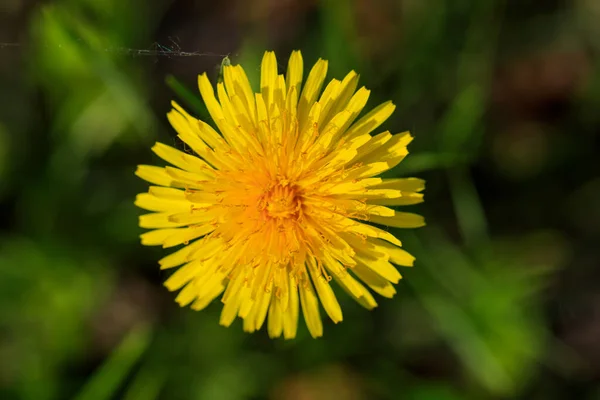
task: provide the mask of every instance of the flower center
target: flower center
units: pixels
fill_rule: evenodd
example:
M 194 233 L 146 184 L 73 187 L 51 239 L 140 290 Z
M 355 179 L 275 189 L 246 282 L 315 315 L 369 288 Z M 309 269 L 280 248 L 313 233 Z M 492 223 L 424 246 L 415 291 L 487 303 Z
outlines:
M 261 201 L 262 207 L 267 216 L 271 218 L 283 219 L 292 218 L 297 218 L 301 209 L 301 202 L 296 188 L 287 184 L 283 185 L 279 183 L 262 196 Z

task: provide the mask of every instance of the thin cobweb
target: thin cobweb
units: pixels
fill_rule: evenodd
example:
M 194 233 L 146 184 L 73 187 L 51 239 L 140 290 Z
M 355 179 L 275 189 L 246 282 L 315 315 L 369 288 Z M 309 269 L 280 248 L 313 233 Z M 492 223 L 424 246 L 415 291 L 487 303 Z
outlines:
M 108 53 L 136 57 L 166 57 L 170 58 L 193 57 L 215 57 L 224 58 L 230 54 L 222 54 L 211 52 L 184 50 L 180 47 L 178 39 L 170 37 L 167 44 L 162 44 L 158 42 L 154 42 L 149 48 L 134 48 L 117 46 L 113 47 L 107 47 L 99 50 Z M 25 43 L 13 42 L 0 42 L 0 50 L 4 49 L 17 48 L 25 46 Z M 54 47 L 61 48 L 62 44 L 55 44 Z

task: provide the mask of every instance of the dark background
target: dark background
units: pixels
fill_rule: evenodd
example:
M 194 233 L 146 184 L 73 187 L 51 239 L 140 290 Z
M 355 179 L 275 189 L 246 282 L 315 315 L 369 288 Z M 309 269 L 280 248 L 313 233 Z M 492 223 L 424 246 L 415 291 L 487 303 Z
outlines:
M 50 1 L 0 0 L 0 399 L 152 400 L 157 399 L 424 399 L 600 399 L 600 164 L 598 160 L 600 121 L 600 1 L 517 0 L 274 0 L 174 1 L 70 0 Z M 243 65 L 256 85 L 260 59 L 265 49 L 275 49 L 282 69 L 292 49 L 302 49 L 306 70 L 320 57 L 330 60 L 329 78 L 340 78 L 353 68 L 372 92 L 370 106 L 391 98 L 399 107 L 384 128 L 396 132 L 410 130 L 415 137 L 408 157 L 393 174 L 427 179 L 426 202 L 409 210 L 426 215 L 427 228 L 395 232 L 417 259 L 415 268 L 403 268 L 397 296 L 370 312 L 341 295 L 346 320 L 338 325 L 326 321 L 324 338 L 313 340 L 302 324 L 296 341 L 269 340 L 265 329 L 253 335 L 243 334 L 240 321 L 229 329 L 218 326 L 219 302 L 200 313 L 178 306 L 162 284 L 170 272 L 158 270 L 157 260 L 166 254 L 162 249 L 141 247 L 133 198 L 148 186 L 133 175 L 136 164 L 159 163 L 149 149 L 156 140 L 182 148 L 164 117 L 174 98 L 203 118 L 195 77 L 206 70 L 214 80 L 224 55 Z

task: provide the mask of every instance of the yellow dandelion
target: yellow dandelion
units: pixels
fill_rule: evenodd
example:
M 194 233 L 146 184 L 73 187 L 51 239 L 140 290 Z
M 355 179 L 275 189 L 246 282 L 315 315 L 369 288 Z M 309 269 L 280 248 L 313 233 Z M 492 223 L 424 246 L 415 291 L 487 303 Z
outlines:
M 335 324 L 342 321 L 342 311 L 330 283 L 331 279 L 368 310 L 378 306 L 369 289 L 390 299 L 401 276 L 394 265 L 411 266 L 415 258 L 400 248 L 401 242 L 389 232 L 372 224 L 411 229 L 424 225 L 423 217 L 386 207 L 421 203 L 424 181 L 415 178 L 385 179 L 376 176 L 395 166 L 408 154 L 407 147 L 412 138 L 408 132 L 392 135 L 388 131 L 371 135 L 392 113 L 396 106 L 386 101 L 357 120 L 371 92 L 363 87 L 357 90 L 358 76 L 353 70 L 342 81 L 332 79 L 321 93 L 329 63 L 320 58 L 311 70 L 303 87 L 303 61 L 300 51 L 291 53 L 286 76 L 279 74 L 275 54 L 267 51 L 262 59 L 260 92 L 254 93 L 242 66 L 223 65 L 223 82 L 217 84 L 216 94 L 205 73 L 199 76 L 199 91 L 218 130 L 190 115 L 175 102 L 167 117 L 180 138 L 196 155 L 191 155 L 160 143 L 151 149 L 172 166 L 161 167 L 142 165 L 136 171 L 137 176 L 155 185 L 136 197 L 136 206 L 152 212 L 140 217 L 140 227 L 153 230 L 141 235 L 142 244 L 182 248 L 160 260 L 161 269 L 179 267 L 164 283 L 170 291 L 179 291 L 176 302 L 200 311 L 220 295 L 223 305 L 220 323 L 229 327 L 237 316 L 242 318 L 244 331 L 255 332 L 267 321 L 269 337 L 295 338 L 300 308 L 310 333 L 315 338 L 323 335 L 320 305 Z

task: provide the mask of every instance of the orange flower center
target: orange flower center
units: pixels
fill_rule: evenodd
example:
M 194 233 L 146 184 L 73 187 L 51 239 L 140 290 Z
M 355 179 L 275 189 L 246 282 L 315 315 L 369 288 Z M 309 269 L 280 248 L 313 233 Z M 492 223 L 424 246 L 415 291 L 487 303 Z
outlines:
M 262 209 L 266 216 L 273 219 L 297 219 L 300 213 L 302 205 L 300 197 L 297 188 L 290 185 L 286 182 L 283 183 L 279 182 L 262 196 L 259 201 L 259 209 Z

